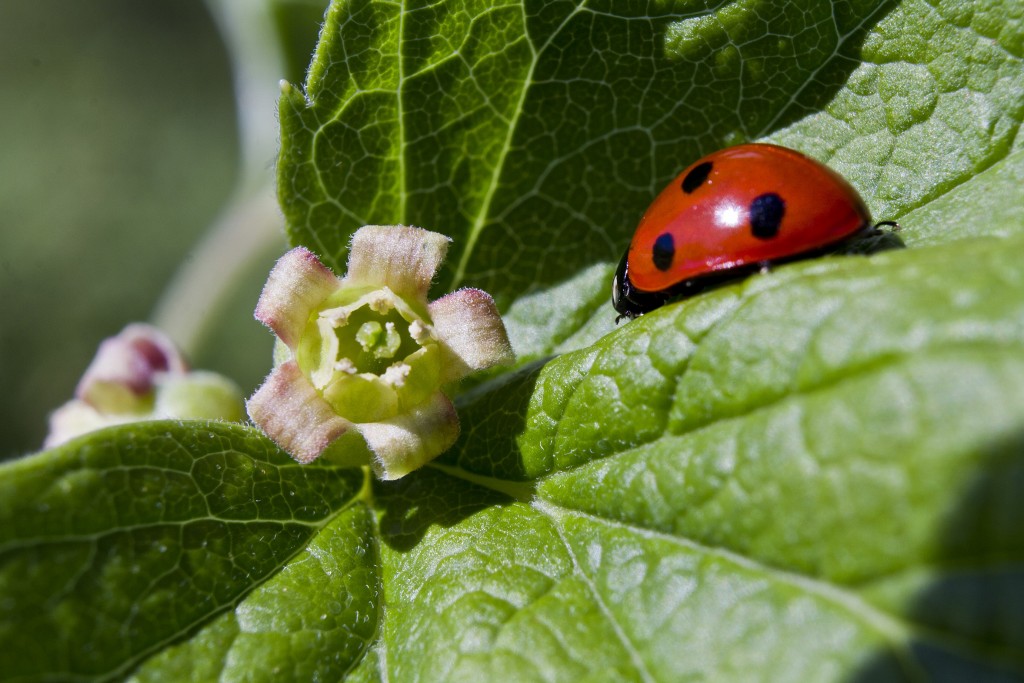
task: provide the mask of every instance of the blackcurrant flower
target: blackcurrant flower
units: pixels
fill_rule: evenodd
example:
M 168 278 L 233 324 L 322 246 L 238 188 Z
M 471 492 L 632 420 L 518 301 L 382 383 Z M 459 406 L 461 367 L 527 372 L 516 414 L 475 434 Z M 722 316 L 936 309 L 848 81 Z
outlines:
M 447 251 L 450 238 L 418 228 L 402 226 L 366 226 L 353 234 L 346 275 L 339 279 L 310 251 L 301 247 L 289 251 L 276 264 L 261 295 L 254 315 L 274 332 L 280 341 L 274 369 L 246 405 L 252 421 L 296 460 L 305 464 L 329 452 L 335 461 L 353 465 L 370 464 L 381 479 L 397 479 L 427 463 L 452 445 L 460 432 L 457 414 L 443 387 L 475 371 L 515 360 L 504 326 L 490 295 L 478 289 L 461 289 L 430 303 L 426 298 L 430 284 Z M 368 449 L 355 447 L 342 436 L 360 434 Z

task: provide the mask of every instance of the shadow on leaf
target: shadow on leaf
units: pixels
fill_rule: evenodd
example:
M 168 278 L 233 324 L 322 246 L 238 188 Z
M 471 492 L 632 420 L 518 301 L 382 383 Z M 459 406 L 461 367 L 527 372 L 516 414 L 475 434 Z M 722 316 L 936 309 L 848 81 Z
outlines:
M 987 682 L 1024 680 L 1024 542 L 1024 495 L 1024 430 L 991 444 L 979 453 L 973 480 L 949 515 L 934 552 L 925 567 L 883 580 L 893 587 L 888 592 L 898 597 L 905 590 L 907 603 L 883 604 L 882 608 L 905 613 L 910 637 L 906 647 L 910 659 L 903 662 L 891 651 L 880 652 L 851 679 L 862 683 L 913 678 L 941 681 L 972 681 Z
M 534 363 L 475 388 L 459 399 L 459 413 L 464 429 L 456 445 L 439 459 L 437 468 L 428 466 L 394 482 L 374 481 L 374 496 L 380 515 L 380 534 L 384 543 L 398 551 L 412 550 L 432 525 L 451 527 L 484 508 L 532 498 L 533 484 L 526 480 L 526 471 L 516 437 L 524 431 L 527 410 L 539 375 L 548 358 Z
M 393 550 L 402 552 L 413 550 L 432 526 L 452 527 L 464 521 L 475 513 L 497 505 L 507 505 L 513 499 L 498 492 L 446 474 L 428 466 L 399 480 L 388 482 L 374 480 L 374 498 L 379 514 L 380 539 Z
M 517 483 L 526 481 L 528 477 L 517 438 L 525 431 L 527 413 L 540 373 L 552 357 L 547 357 L 528 364 L 476 388 L 461 397 L 458 403 L 462 432 L 456 444 L 439 462 L 460 468 L 477 475 Z

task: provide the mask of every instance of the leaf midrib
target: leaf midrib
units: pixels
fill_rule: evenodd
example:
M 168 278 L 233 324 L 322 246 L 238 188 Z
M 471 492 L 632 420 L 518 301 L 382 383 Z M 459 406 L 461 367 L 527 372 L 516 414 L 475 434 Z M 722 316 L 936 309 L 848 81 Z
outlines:
M 535 70 L 542 55 L 570 21 L 581 9 L 583 3 L 576 4 L 574 8 L 550 34 L 545 42 L 539 46 L 535 46 L 529 34 L 525 0 L 521 0 L 519 4 L 522 16 L 523 34 L 531 52 L 531 60 L 522 82 L 515 108 L 510 118 L 500 152 L 493 166 L 490 180 L 479 209 L 467 234 L 465 243 L 447 291 L 455 291 L 463 282 L 471 255 L 488 219 L 492 202 L 500 183 L 506 161 L 511 148 L 532 82 Z

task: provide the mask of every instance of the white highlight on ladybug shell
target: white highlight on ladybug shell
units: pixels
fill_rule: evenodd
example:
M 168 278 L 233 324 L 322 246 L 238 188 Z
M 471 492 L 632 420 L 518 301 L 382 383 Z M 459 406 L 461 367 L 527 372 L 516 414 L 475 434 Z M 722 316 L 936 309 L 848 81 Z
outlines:
M 734 204 L 730 204 L 716 208 L 715 212 L 716 224 L 726 228 L 735 228 L 740 226 L 743 220 L 744 210 L 740 207 Z

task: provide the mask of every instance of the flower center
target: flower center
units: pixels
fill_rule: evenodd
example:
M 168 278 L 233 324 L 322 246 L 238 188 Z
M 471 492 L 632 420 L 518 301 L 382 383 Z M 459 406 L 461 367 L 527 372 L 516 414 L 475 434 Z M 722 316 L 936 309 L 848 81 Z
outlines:
M 362 325 L 356 334 L 356 340 L 360 345 L 364 353 L 371 353 L 376 359 L 393 358 L 401 343 L 401 338 L 393 322 L 386 322 L 384 328 L 378 321 L 370 321 Z
M 313 385 L 340 414 L 356 422 L 381 420 L 425 399 L 436 386 L 438 354 L 431 328 L 406 303 L 387 288 L 368 292 L 347 293 L 346 300 L 331 302 L 312 319 L 300 343 L 298 355 L 300 367 L 307 373 Z
M 350 373 L 369 373 L 380 376 L 393 364 L 402 361 L 420 348 L 409 332 L 410 324 L 395 308 L 386 308 L 379 304 L 376 311 L 367 304 L 349 312 L 341 319 L 332 314 L 338 309 L 332 309 L 322 312 L 318 325 L 322 339 L 321 357 L 323 363 L 330 365 L 332 370 L 343 370 Z

